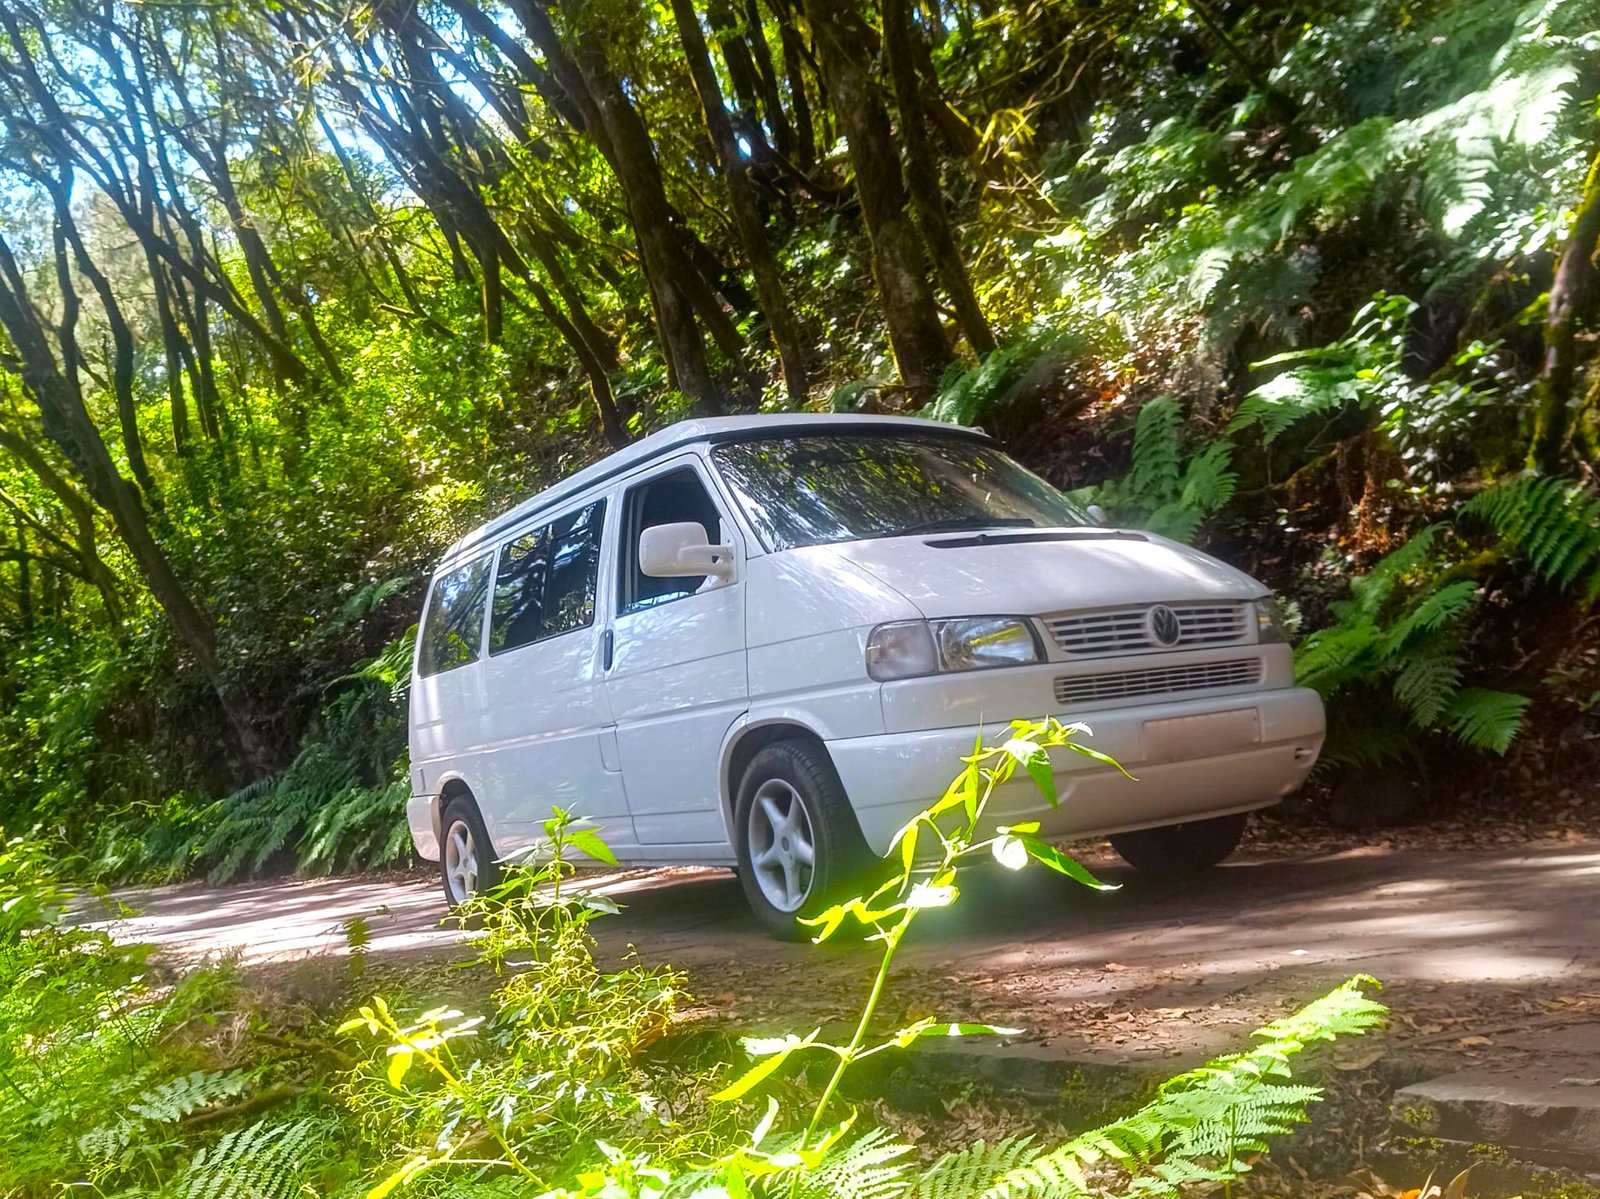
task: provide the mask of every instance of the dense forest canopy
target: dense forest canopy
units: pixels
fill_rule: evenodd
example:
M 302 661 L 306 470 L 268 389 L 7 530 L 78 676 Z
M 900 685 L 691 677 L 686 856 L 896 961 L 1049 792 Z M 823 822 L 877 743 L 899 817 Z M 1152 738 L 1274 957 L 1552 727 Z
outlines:
M 1436 742 L 1501 754 L 1530 727 L 1584 743 L 1600 689 L 1592 602 L 1600 591 L 1595 251 L 1600 238 L 1600 7 L 1591 0 L 1380 0 L 1373 4 L 972 0 L 382 0 L 367 4 L 4 0 L 0 34 L 0 823 L 57 830 L 112 872 L 260 866 L 286 845 L 313 868 L 396 855 L 405 642 L 430 556 L 468 524 L 634 436 L 690 413 L 817 408 L 911 412 L 988 426 L 1047 476 L 1133 521 L 1219 549 L 1283 588 L 1303 616 L 1302 676 L 1330 697 L 1338 761 L 1388 761 Z

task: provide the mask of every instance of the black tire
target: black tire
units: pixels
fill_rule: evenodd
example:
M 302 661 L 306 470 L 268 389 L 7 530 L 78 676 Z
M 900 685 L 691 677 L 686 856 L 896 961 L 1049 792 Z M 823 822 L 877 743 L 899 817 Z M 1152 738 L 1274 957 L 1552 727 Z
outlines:
M 852 885 L 863 879 L 874 858 L 868 850 L 837 772 L 822 747 L 800 740 L 784 740 L 760 748 L 744 771 L 736 800 L 734 837 L 738 856 L 737 874 L 754 914 L 767 930 L 782 940 L 802 940 L 814 935 L 814 929 L 799 922 L 843 898 L 849 898 Z M 796 869 L 798 904 L 780 907 L 768 893 L 768 886 L 781 886 L 786 873 L 781 867 L 755 865 L 756 850 L 777 848 L 777 837 L 770 846 L 752 846 L 752 813 L 760 799 L 802 804 L 811 841 L 812 861 L 808 870 Z M 771 826 L 764 815 L 761 824 Z
M 1197 872 L 1217 865 L 1236 849 L 1247 823 L 1247 814 L 1237 814 L 1117 834 L 1109 838 L 1112 846 L 1129 865 L 1154 876 L 1179 876 Z
M 459 794 L 446 801 L 441 819 L 440 855 L 439 860 L 442 884 L 447 903 L 452 910 L 458 908 L 464 900 L 459 881 L 452 878 L 452 831 L 459 825 L 464 826 L 475 852 L 474 880 L 466 894 L 477 894 L 496 886 L 502 877 L 496 862 L 497 856 L 475 801 L 469 795 Z

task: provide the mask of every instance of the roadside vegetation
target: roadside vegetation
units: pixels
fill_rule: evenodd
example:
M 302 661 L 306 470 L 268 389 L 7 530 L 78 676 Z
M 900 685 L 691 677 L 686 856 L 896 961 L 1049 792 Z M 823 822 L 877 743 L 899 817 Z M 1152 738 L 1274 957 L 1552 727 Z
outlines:
M 151 878 L 374 866 L 402 860 L 404 645 L 432 556 L 464 528 L 634 436 L 691 413 L 799 409 L 906 412 L 984 425 L 1046 476 L 1109 510 L 1229 557 L 1279 587 L 1301 624 L 1301 675 L 1329 698 L 1333 735 L 1321 779 L 1442 778 L 1438 792 L 1550 793 L 1595 771 L 1600 567 L 1595 252 L 1600 233 L 1599 13 L 1593 0 L 1100 4 L 1060 0 L 682 0 L 646 7 L 604 0 L 111 4 L 15 0 L 0 13 L 0 819 L 94 878 Z
M 1037 862 L 1090 887 L 1102 884 L 1023 825 L 981 838 L 977 831 L 995 787 L 1042 761 L 1050 748 L 1076 749 L 1073 727 L 1016 724 L 1004 742 L 978 748 L 940 801 L 907 826 L 896 844 L 891 878 L 818 918 L 819 935 L 872 933 L 880 964 L 857 1024 L 835 1040 L 818 1030 L 686 1048 L 684 978 L 668 967 L 635 961 L 609 971 L 596 966 L 587 925 L 616 909 L 573 883 L 568 847 L 604 854 L 593 833 L 559 816 L 548 823 L 539 863 L 516 868 L 498 893 L 475 900 L 479 973 L 493 976 L 487 1007 L 474 1013 L 443 1005 L 423 989 L 351 1001 L 350 1019 L 255 993 L 226 963 L 174 974 L 152 964 L 144 950 L 62 922 L 65 891 L 51 859 L 25 840 L 6 844 L 0 863 L 0 1193 L 28 1197 L 82 1190 L 96 1195 L 276 1199 L 308 1195 L 539 1195 L 592 1198 L 873 1197 L 1179 1196 L 1190 1184 L 1227 1185 L 1250 1174 L 1273 1141 L 1293 1131 L 1322 1093 L 1290 1073 L 1302 1050 L 1376 1027 L 1384 1012 L 1360 977 L 1257 1031 L 1250 1046 L 1167 1080 L 1141 1107 L 1054 1145 L 1024 1129 L 992 1143 L 913 1145 L 841 1098 L 840 1085 L 856 1063 L 937 1037 L 1010 1035 L 1017 1030 L 923 1018 L 898 1028 L 879 1006 L 897 949 L 923 911 L 956 904 L 968 864 L 991 857 L 1013 870 Z M 351 929 L 350 995 L 363 994 L 359 931 Z

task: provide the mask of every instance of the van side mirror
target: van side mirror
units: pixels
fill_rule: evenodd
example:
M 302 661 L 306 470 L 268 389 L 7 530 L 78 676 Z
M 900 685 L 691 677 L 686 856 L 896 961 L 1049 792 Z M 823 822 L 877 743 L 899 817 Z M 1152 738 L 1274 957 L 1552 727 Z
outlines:
M 1099 526 L 1104 526 L 1108 524 L 1108 520 L 1104 509 L 1100 506 L 1096 504 L 1089 504 L 1086 510 L 1086 514 L 1092 524 Z
M 697 522 L 681 522 L 658 525 L 645 529 L 640 536 L 638 550 L 639 567 L 645 576 L 660 578 L 687 577 L 707 575 L 726 581 L 733 577 L 733 552 L 730 546 L 709 544 L 705 528 Z

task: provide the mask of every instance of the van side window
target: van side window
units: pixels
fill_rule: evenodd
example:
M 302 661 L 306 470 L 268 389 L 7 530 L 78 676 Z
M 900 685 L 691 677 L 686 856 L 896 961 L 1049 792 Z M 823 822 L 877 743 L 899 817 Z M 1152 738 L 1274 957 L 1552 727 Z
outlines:
M 440 577 L 435 582 L 419 646 L 418 670 L 422 676 L 429 676 L 476 661 L 480 654 L 490 557 L 485 555 Z
M 593 624 L 605 502 L 601 500 L 535 530 L 503 547 L 496 577 L 490 631 L 490 652 L 494 655 Z
M 704 583 L 706 577 L 655 578 L 644 575 L 639 568 L 637 555 L 640 535 L 648 528 L 671 523 L 696 522 L 706 529 L 708 541 L 719 544 L 721 537 L 721 515 L 698 474 L 689 467 L 652 480 L 630 491 L 625 502 L 626 515 L 622 562 L 622 586 L 619 598 L 619 613 L 626 613 L 660 605 L 696 592 Z

